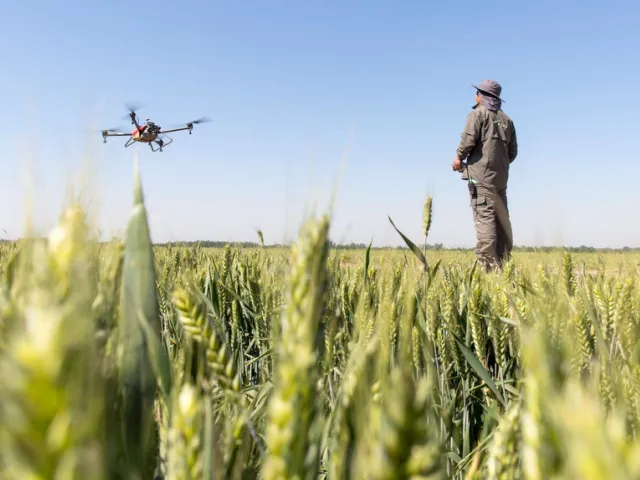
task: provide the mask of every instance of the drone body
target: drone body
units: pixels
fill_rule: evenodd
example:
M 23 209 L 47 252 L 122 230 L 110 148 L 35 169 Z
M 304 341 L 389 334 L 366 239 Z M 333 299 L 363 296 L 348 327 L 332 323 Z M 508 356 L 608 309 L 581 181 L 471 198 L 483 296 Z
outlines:
M 123 147 L 127 148 L 136 142 L 149 144 L 150 149 L 154 152 L 161 151 L 165 147 L 174 141 L 166 134 L 168 133 L 187 130 L 191 134 L 194 124 L 203 123 L 210 120 L 206 117 L 186 123 L 182 127 L 164 130 L 153 122 L 148 117 L 143 125 L 139 123 L 135 114 L 135 109 L 131 108 L 128 116 L 135 127 L 131 133 L 127 133 L 117 129 L 102 130 L 103 143 L 107 143 L 107 137 L 113 136 L 118 137 L 128 136 L 129 138 Z M 157 148 L 153 148 L 155 144 Z

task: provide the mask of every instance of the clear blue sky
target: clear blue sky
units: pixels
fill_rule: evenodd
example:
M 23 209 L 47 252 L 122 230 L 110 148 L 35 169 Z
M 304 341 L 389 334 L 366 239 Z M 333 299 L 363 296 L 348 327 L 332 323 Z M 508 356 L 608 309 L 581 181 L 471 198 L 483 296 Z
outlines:
M 640 1 L 585 2 L 537 2 L 318 1 L 264 0 L 260 1 L 46 2 L 5 2 L 0 9 L 0 43 L 2 103 L 0 157 L 5 164 L 0 177 L 0 226 L 13 238 L 22 234 L 27 206 L 32 205 L 34 226 L 46 232 L 57 218 L 67 186 L 83 167 L 89 174 L 92 199 L 107 235 L 121 233 L 130 213 L 134 149 L 123 149 L 124 139 L 112 139 L 104 146 L 98 129 L 127 125 L 124 102 L 140 102 L 146 107 L 138 112 L 162 125 L 184 122 L 207 114 L 213 122 L 173 136 L 175 142 L 160 155 L 140 147 L 140 165 L 154 241 L 206 239 L 225 240 L 256 240 L 255 228 L 261 228 L 268 243 L 285 241 L 295 234 L 303 209 L 317 199 L 322 209 L 337 184 L 333 240 L 401 244 L 386 214 L 409 236 L 421 242 L 423 200 L 428 192 L 434 196 L 434 216 L 430 242 L 469 247 L 476 242 L 466 187 L 450 166 L 475 93 L 470 84 L 492 77 L 503 85 L 504 110 L 516 121 L 521 153 L 512 168 L 509 195 L 515 244 L 640 246 L 640 215 L 637 210 L 639 153 Z

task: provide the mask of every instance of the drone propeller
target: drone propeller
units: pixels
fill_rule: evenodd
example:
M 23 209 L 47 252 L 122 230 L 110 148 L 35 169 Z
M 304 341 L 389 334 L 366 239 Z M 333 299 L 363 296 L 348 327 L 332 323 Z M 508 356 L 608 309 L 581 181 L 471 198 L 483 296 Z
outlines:
M 195 124 L 206 123 L 211 122 L 211 119 L 207 117 L 202 117 L 198 119 L 190 122 L 187 122 L 187 124 Z
M 130 119 L 135 126 L 135 112 L 143 107 L 143 105 L 137 104 L 125 103 L 125 107 L 126 107 L 129 113 L 121 118 L 122 119 Z
M 129 112 L 129 114 L 133 113 L 139 110 L 144 107 L 144 105 L 136 103 L 125 103 L 124 105 Z
M 171 126 L 175 128 L 180 127 L 186 125 L 186 126 L 190 126 L 203 123 L 207 123 L 212 121 L 210 118 L 205 116 L 198 119 L 180 124 L 174 124 Z
M 101 132 L 110 133 L 125 133 L 125 131 L 123 128 L 117 127 L 116 128 L 106 129 L 101 130 Z

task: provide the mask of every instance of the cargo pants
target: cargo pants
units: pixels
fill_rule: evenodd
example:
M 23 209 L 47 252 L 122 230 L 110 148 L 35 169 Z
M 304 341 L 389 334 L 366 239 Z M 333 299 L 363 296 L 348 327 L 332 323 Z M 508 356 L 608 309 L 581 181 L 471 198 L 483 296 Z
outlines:
M 503 263 L 509 259 L 513 245 L 511 224 L 509 216 L 506 189 L 492 189 L 469 182 L 470 199 L 477 240 L 475 251 L 479 264 L 487 270 L 500 269 Z

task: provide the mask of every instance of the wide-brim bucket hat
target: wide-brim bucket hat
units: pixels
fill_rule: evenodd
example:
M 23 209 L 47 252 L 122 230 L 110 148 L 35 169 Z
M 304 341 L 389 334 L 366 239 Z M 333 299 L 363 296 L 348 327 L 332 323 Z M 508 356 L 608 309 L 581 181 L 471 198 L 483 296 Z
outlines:
M 487 95 L 495 98 L 503 102 L 505 101 L 500 97 L 502 87 L 498 82 L 494 80 L 484 80 L 478 86 L 471 84 L 475 89 Z

